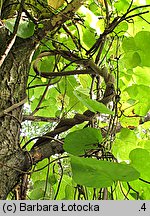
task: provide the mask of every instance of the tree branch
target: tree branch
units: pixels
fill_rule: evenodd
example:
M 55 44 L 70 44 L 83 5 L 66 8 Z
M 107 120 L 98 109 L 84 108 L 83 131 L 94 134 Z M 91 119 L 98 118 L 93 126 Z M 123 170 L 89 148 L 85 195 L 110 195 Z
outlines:
M 40 29 L 38 33 L 39 39 L 43 38 L 47 33 L 47 32 L 51 32 L 51 35 L 54 35 L 57 30 L 68 20 L 72 19 L 72 18 L 77 10 L 81 7 L 86 0 L 73 0 L 69 3 L 68 3 L 66 7 L 62 11 L 57 14 L 55 14 L 51 17 L 48 19 L 43 20 L 39 23 L 43 24 L 44 27 L 41 29 Z
M 32 148 L 30 152 L 31 156 L 33 159 L 33 163 L 35 164 L 40 161 L 44 159 L 44 158 L 48 158 L 54 154 L 62 154 L 64 151 L 62 141 L 60 142 L 52 138 L 56 135 L 58 135 L 63 132 L 66 131 L 74 126 L 74 125 L 83 123 L 84 121 L 88 121 L 94 117 L 95 113 L 92 112 L 88 110 L 81 114 L 77 114 L 71 119 L 62 119 L 58 125 L 57 125 L 53 131 L 47 133 L 42 137 L 39 138 Z M 120 123 L 118 121 L 118 123 L 114 129 L 113 133 L 118 133 L 121 131 L 122 127 Z M 145 118 L 138 123 L 142 124 L 145 122 L 150 121 L 150 113 L 148 113 L 147 116 L 143 117 Z M 108 127 L 105 127 L 100 129 L 103 137 L 106 137 L 107 133 Z
M 56 122 L 60 121 L 59 120 L 58 118 L 50 117 L 37 116 L 25 115 L 23 117 L 23 121 L 27 120 L 28 121 L 41 122 L 39 121 L 46 122 L 53 122 L 51 123 Z

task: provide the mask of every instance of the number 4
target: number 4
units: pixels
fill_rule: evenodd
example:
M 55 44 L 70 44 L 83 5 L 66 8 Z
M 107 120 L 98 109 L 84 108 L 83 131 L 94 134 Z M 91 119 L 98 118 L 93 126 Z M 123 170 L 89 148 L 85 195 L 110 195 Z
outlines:
M 145 211 L 146 210 L 146 206 L 144 202 L 141 207 L 141 209 Z

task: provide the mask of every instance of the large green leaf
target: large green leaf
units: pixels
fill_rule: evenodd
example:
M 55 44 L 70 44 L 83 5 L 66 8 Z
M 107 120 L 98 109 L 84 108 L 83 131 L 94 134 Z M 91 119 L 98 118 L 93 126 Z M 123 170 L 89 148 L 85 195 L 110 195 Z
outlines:
M 148 51 L 148 50 L 150 47 L 150 32 L 148 31 L 139 31 L 135 36 L 135 41 L 138 48 L 144 51 L 144 49 L 147 53 Z M 142 40 L 142 44 L 141 42 Z
M 137 104 L 132 108 L 134 108 L 134 112 L 139 115 L 141 116 L 145 116 L 149 110 L 150 108 L 150 94 L 148 94 L 150 91 L 150 87 L 145 85 L 139 85 L 135 84 L 131 86 L 125 89 L 125 90 L 131 98 L 137 100 Z
M 102 140 L 102 136 L 100 130 L 95 128 L 88 128 L 89 127 L 69 133 L 66 137 L 64 141 L 64 147 L 65 151 L 71 154 L 76 155 L 81 155 L 85 154 L 86 151 L 91 149 L 95 149 L 99 146 L 98 145 Z
M 127 22 L 122 22 L 115 28 L 115 32 L 118 34 L 120 35 L 118 36 L 123 35 L 124 35 L 128 29 L 128 25 Z
M 132 150 L 129 156 L 131 161 L 131 163 L 130 163 L 134 168 L 140 172 L 140 176 L 143 180 L 150 181 L 150 168 L 149 170 L 150 164 L 150 149 L 149 144 L 150 146 L 150 142 L 149 140 L 145 140 L 142 142 L 142 140 L 140 144 L 142 147 L 142 144 L 145 149 L 139 148 Z M 134 181 L 129 183 L 135 190 L 139 192 L 140 198 L 140 199 L 149 200 L 150 198 L 150 185 L 138 180 Z
M 74 187 L 71 185 L 67 184 L 65 188 L 65 200 L 74 200 Z
M 150 56 L 150 51 L 149 53 L 150 47 L 150 32 L 148 31 L 140 31 L 135 35 L 134 39 L 133 37 L 125 38 L 123 42 L 122 46 L 125 51 L 124 59 L 124 63 L 126 63 L 126 66 L 124 67 L 132 68 L 138 66 L 145 66 L 149 67 L 150 65 L 150 60 L 149 62 Z M 142 44 L 141 42 L 142 40 Z
M 150 152 L 145 149 L 139 148 L 132 150 L 129 156 L 131 161 L 131 165 L 140 172 L 141 176 L 141 178 L 143 178 L 148 181 L 150 181 Z
M 149 67 L 137 67 L 133 69 L 133 78 L 135 82 L 139 85 L 149 86 L 150 84 L 150 71 Z
M 33 184 L 34 183 L 39 181 L 37 180 L 42 181 L 40 180 L 45 180 L 45 177 L 47 173 L 47 169 L 43 169 L 43 167 L 47 165 L 48 162 L 47 159 L 45 159 L 41 161 L 37 164 L 36 168 L 37 170 L 40 169 L 38 172 L 33 172 L 32 177 Z
M 18 27 L 17 36 L 25 39 L 30 37 L 34 34 L 34 30 L 35 26 L 33 22 L 28 20 L 25 20 L 21 19 Z M 17 18 L 11 18 L 3 21 L 7 29 L 11 32 L 13 32 L 14 27 L 16 19 Z
M 138 179 L 140 175 L 138 171 L 132 167 L 128 165 L 105 161 L 99 161 L 95 159 L 87 158 L 82 158 L 74 156 L 71 156 L 71 165 L 73 174 L 73 178 L 76 183 L 90 187 L 99 188 L 104 187 L 108 187 L 112 185 L 114 181 L 125 181 L 127 182 L 132 181 Z
M 128 127 L 138 127 L 139 125 L 140 117 L 132 117 L 134 116 L 130 117 L 122 115 L 120 119 L 121 126 L 125 127 L 123 128 Z
M 44 194 L 44 190 L 41 188 L 35 188 L 37 189 L 33 189 L 30 194 L 29 196 L 31 200 L 38 200 L 43 199 Z
M 49 57 L 44 57 L 41 59 L 43 60 L 38 63 L 40 71 L 45 72 L 52 72 L 55 64 L 55 60 L 53 56 L 47 56 Z
M 62 89 L 66 89 L 66 93 L 69 98 L 69 105 L 68 109 L 70 109 L 70 106 L 72 109 L 72 107 L 79 112 L 80 109 L 82 113 L 83 112 L 84 112 L 83 108 L 84 108 L 81 102 L 79 102 L 77 98 L 73 96 L 74 89 L 78 87 L 79 85 L 79 84 L 74 76 L 69 76 L 64 80 L 67 80 L 67 87 L 65 87 L 66 83 L 65 85 L 66 81 L 64 83 L 64 88 Z
M 50 174 L 52 175 L 49 175 L 48 182 L 51 184 L 49 185 L 53 185 L 57 183 L 57 178 L 55 174 Z
M 128 10 L 129 4 L 127 0 L 122 0 L 120 1 L 116 1 L 114 5 L 118 12 L 122 11 L 120 12 L 123 12 L 121 13 L 126 12 L 127 8 Z
M 87 108 L 93 112 L 96 112 L 94 113 L 98 112 L 106 114 L 114 114 L 114 112 L 110 110 L 103 104 L 97 101 L 91 99 L 86 96 L 78 91 L 74 91 L 75 96 L 80 100 L 78 101 L 81 101 Z
M 64 173 L 61 181 L 61 183 L 59 186 L 59 182 L 53 186 L 55 193 L 55 195 L 58 190 L 59 187 L 59 192 L 57 198 L 57 200 L 68 199 L 73 199 L 73 190 L 74 188 L 72 186 L 72 179 L 67 173 L 67 175 L 65 174 Z M 69 187 L 70 189 L 70 194 L 68 194 L 68 188 L 67 184 L 68 185 L 71 187 Z M 67 189 L 66 188 L 67 185 Z
M 85 29 L 83 32 L 83 42 L 89 47 L 93 46 L 92 45 L 95 41 L 95 32 L 91 30 L 91 32 L 89 29 Z
M 133 37 L 125 37 L 122 44 L 122 48 L 123 48 L 125 52 L 134 51 L 138 50 L 137 49 L 135 41 Z
M 121 60 L 123 63 L 125 68 L 129 68 L 130 69 L 134 68 L 138 66 L 141 66 L 141 59 L 139 51 L 130 51 L 130 50 L 126 53 L 125 54 L 122 60 Z
M 130 185 L 133 189 L 134 187 L 134 190 L 138 192 L 139 196 L 139 199 L 142 200 L 150 200 L 150 185 L 145 183 L 146 182 L 143 182 L 139 180 L 137 180 L 130 182 Z
M 44 180 L 39 180 L 35 181 L 35 182 L 33 186 L 33 189 L 29 195 L 30 199 L 32 200 L 36 200 L 43 199 L 43 198 L 47 199 L 52 198 L 53 190 L 52 185 L 48 182 L 47 182 Z M 47 187 L 46 195 L 45 193 L 45 187 Z M 44 196 L 45 194 L 45 197 Z
M 129 160 L 129 155 L 131 151 L 132 150 L 136 148 L 137 148 L 138 144 L 138 140 L 134 131 L 130 130 L 126 128 L 122 128 L 120 132 L 121 133 L 118 133 L 112 148 L 112 151 L 115 157 L 119 160 Z

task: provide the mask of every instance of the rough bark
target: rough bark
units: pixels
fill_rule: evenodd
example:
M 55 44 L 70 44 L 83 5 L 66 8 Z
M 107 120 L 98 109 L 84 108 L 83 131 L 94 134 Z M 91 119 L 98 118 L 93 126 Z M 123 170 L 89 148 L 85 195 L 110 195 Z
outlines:
M 18 180 L 19 172 L 14 169 L 16 166 L 18 170 L 24 169 L 26 160 L 25 154 L 20 148 L 19 144 L 20 134 L 20 130 L 22 118 L 22 106 L 20 106 L 0 118 L 0 132 L 1 136 L 0 143 L 0 177 L 1 181 L 0 186 L 0 198 L 5 199 L 7 194 L 13 188 L 15 184 Z M 18 103 L 26 97 L 26 86 L 30 64 L 29 60 L 33 50 L 34 46 L 31 40 L 23 40 L 18 38 L 13 48 L 10 52 L 5 61 L 0 69 L 0 110 L 1 112 L 14 104 Z

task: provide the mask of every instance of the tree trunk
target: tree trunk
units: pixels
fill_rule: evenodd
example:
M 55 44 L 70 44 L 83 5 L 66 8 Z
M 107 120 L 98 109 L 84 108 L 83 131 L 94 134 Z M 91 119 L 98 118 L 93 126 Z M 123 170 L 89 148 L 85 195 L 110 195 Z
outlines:
M 18 106 L 17 108 L 12 109 L 12 111 L 7 113 L 0 117 L 0 133 L 1 137 L 0 142 L 0 195 L 0 199 L 6 199 L 7 196 L 19 179 L 19 174 L 20 176 L 22 170 L 26 170 L 29 168 L 29 164 L 27 162 L 27 153 L 22 151 L 19 144 L 20 136 L 20 132 L 22 117 L 22 106 Z M 30 58 L 35 47 L 32 41 L 28 39 L 24 40 L 19 38 L 18 37 L 13 47 L 9 53 L 2 66 L 0 69 L 0 113 L 15 104 L 23 100 L 26 96 L 26 87 L 28 75 L 30 64 Z M 7 34 L 6 30 L 2 30 L 0 36 L 3 43 L 0 44 L 1 55 L 3 54 L 5 49 L 7 48 L 6 43 Z

